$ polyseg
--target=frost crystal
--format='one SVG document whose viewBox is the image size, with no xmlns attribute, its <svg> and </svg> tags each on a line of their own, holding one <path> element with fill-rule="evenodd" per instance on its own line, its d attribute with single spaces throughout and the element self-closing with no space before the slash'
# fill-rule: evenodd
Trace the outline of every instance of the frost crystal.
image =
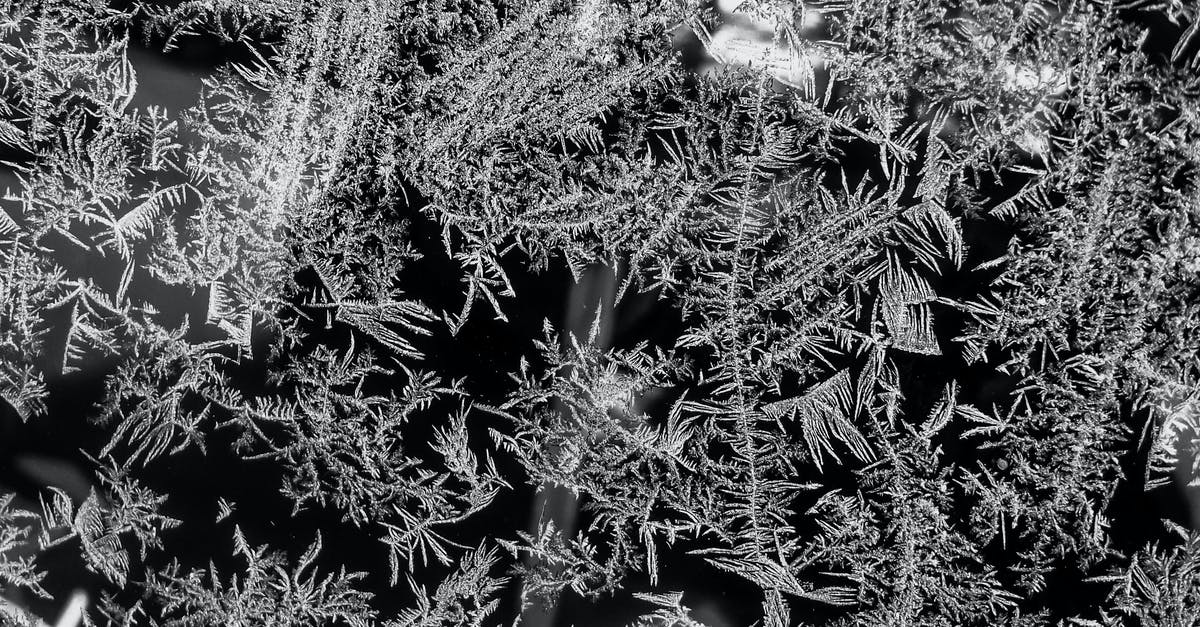
<svg viewBox="0 0 1200 627">
<path fill-rule="evenodd" d="M 4 625 L 286 626 L 627 625 L 1193 625 L 1200 585 L 1200 9 L 1188 2 L 665 0 L 321 0 L 317 1 L 0 0 L 0 612 Z"/>
</svg>

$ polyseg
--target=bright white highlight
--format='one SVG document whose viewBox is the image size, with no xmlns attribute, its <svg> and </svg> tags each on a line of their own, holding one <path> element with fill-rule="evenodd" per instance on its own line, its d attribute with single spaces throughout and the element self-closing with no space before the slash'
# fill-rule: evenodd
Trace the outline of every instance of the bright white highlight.
<svg viewBox="0 0 1200 627">
<path fill-rule="evenodd" d="M 1066 89 L 1067 85 L 1065 76 L 1057 69 L 1047 64 L 1040 68 L 1036 68 L 1008 63 L 1005 67 L 1006 82 L 1009 86 L 1024 90 L 1040 89 L 1052 94 L 1060 93 Z"/>
</svg>

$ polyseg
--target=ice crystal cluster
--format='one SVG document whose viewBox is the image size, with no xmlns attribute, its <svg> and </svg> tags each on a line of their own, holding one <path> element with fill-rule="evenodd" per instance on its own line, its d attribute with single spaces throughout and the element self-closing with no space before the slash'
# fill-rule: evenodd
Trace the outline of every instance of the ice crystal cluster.
<svg viewBox="0 0 1200 627">
<path fill-rule="evenodd" d="M 276 626 L 632 625 L 649 626 L 1197 625 L 1200 612 L 1200 342 L 1200 8 L 1185 0 L 191 0 L 0 0 L 0 622 L 7 625 Z"/>
</svg>

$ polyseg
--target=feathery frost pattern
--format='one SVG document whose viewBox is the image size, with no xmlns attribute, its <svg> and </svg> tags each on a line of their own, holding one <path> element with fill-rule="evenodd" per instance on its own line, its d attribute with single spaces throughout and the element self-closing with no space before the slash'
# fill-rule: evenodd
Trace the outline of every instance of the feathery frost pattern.
<svg viewBox="0 0 1200 627">
<path fill-rule="evenodd" d="M 1200 608 L 1200 8 L 1171 0 L 703 0 L 246 0 L 0 0 L 0 600 L 0 622 L 11 625 L 448 627 L 452 626 L 1193 625 Z"/>
</svg>

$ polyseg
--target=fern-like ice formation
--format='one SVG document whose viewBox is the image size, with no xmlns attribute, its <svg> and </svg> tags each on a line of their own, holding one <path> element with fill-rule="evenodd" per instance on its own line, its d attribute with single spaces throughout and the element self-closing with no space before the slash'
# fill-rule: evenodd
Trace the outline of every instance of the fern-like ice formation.
<svg viewBox="0 0 1200 627">
<path fill-rule="evenodd" d="M 1200 356 L 1200 9 L 1174 0 L 803 0 L 459 0 L 184 1 L 0 0 L 0 448 L 0 621 L 17 625 L 482 625 L 1190 625 L 1200 610 Z"/>
</svg>

